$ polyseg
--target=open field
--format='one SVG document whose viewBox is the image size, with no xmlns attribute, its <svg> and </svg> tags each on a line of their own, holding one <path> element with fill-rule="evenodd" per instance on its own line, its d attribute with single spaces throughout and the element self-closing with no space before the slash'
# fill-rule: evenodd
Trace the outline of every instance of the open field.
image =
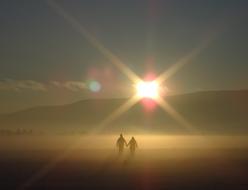
<svg viewBox="0 0 248 190">
<path fill-rule="evenodd" d="M 58 148 L 55 142 L 46 148 L 41 146 L 35 150 L 30 148 L 19 147 L 19 149 L 1 149 L 0 168 L 0 185 L 1 189 L 146 189 L 212 189 L 248 189 L 248 149 L 245 147 L 238 147 L 225 148 L 223 145 L 215 148 L 211 147 L 189 147 L 172 147 L 162 148 L 142 147 L 142 139 L 139 145 L 140 147 L 133 158 L 129 154 L 127 149 L 123 155 L 118 156 L 115 149 L 109 147 L 94 148 L 89 145 L 88 148 L 80 148 L 76 147 L 70 148 Z"/>
</svg>

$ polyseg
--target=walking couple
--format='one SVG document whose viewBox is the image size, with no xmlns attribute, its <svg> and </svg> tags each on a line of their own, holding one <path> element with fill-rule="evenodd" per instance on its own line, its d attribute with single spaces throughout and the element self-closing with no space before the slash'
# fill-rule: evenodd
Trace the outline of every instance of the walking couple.
<svg viewBox="0 0 248 190">
<path fill-rule="evenodd" d="M 119 150 L 119 154 L 122 154 L 124 150 L 125 145 L 127 147 L 129 147 L 130 153 L 132 155 L 136 154 L 135 153 L 135 151 L 138 146 L 136 141 L 134 137 L 132 137 L 130 141 L 127 143 L 125 139 L 121 133 L 120 136 L 117 141 L 116 144 Z"/>
</svg>

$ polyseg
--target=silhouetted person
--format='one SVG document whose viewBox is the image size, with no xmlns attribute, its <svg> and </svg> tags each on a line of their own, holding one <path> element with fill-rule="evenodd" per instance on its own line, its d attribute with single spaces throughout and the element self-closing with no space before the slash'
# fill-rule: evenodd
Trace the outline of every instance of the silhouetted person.
<svg viewBox="0 0 248 190">
<path fill-rule="evenodd" d="M 127 146 L 129 146 L 130 151 L 131 155 L 134 155 L 135 153 L 135 151 L 138 146 L 138 145 L 135 139 L 133 138 L 135 137 L 132 137 Z"/>
<path fill-rule="evenodd" d="M 122 154 L 124 150 L 124 146 L 126 145 L 127 147 L 127 143 L 122 134 L 120 134 L 120 136 L 117 141 L 116 144 L 119 150 L 119 154 Z"/>
</svg>

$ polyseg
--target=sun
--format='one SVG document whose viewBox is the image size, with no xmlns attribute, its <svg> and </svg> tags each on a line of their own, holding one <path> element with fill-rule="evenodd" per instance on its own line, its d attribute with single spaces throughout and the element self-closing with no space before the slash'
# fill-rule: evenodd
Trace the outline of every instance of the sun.
<svg viewBox="0 0 248 190">
<path fill-rule="evenodd" d="M 136 87 L 136 95 L 140 98 L 156 99 L 159 95 L 159 85 L 155 80 L 153 81 L 141 81 L 137 83 L 135 87 Z"/>
</svg>

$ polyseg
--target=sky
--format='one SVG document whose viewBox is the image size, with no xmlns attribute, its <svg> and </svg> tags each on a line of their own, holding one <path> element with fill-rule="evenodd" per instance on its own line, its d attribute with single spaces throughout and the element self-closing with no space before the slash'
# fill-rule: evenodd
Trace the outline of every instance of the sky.
<svg viewBox="0 0 248 190">
<path fill-rule="evenodd" d="M 133 82 L 110 61 L 81 30 L 83 30 L 109 51 L 140 77 L 144 77 L 148 73 L 161 74 L 196 49 L 200 51 L 193 58 L 173 75 L 164 82 L 170 94 L 185 93 L 206 90 L 232 90 L 248 88 L 248 64 L 247 60 L 248 38 L 248 2 L 244 0 L 112 0 L 56 0 L 52 1 L 42 0 L 38 1 L 28 0 L 0 0 L 0 49 L 0 113 L 10 112 L 38 105 L 64 104 L 83 99 L 94 98 L 118 98 L 133 95 Z"/>
</svg>

